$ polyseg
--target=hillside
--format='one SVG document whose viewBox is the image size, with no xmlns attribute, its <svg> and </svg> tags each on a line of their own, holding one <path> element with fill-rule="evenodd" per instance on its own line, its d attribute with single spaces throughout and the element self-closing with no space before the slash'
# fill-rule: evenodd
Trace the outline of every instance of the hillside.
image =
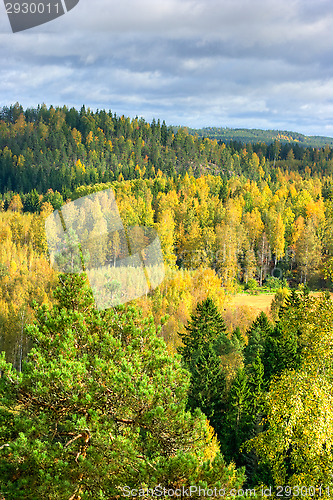
<svg viewBox="0 0 333 500">
<path fill-rule="evenodd" d="M 326 145 L 333 146 L 333 137 L 313 136 L 307 136 L 296 132 L 275 130 L 250 129 L 221 127 L 206 127 L 199 129 L 188 129 L 189 133 L 194 135 L 196 134 L 200 137 L 206 137 L 226 142 L 235 141 L 245 143 L 255 143 L 262 142 L 268 145 L 276 141 L 278 141 L 284 144 L 298 144 L 302 146 L 317 147 L 322 147 Z"/>
<path fill-rule="evenodd" d="M 110 111 L 93 111 L 83 106 L 79 111 L 73 108 L 39 106 L 35 109 L 30 108 L 25 110 L 18 103 L 13 106 L 0 108 L 0 193 L 4 194 L 10 191 L 28 193 L 35 189 L 40 193 L 45 193 L 51 188 L 67 195 L 79 186 L 123 180 L 154 178 L 163 174 L 174 178 L 188 173 L 198 177 L 204 174 L 222 175 L 225 179 L 235 176 L 242 176 L 258 182 L 263 178 L 275 182 L 279 171 L 292 171 L 303 176 L 313 175 L 330 176 L 333 171 L 333 148 L 329 146 L 315 148 L 300 142 L 284 142 L 283 134 L 271 144 L 265 144 L 259 136 L 254 144 L 246 140 L 227 142 L 191 135 L 186 127 L 175 130 L 159 120 L 148 123 L 143 119 L 118 116 Z"/>
<path fill-rule="evenodd" d="M 333 475 L 332 453 L 333 307 L 329 292 L 333 290 L 333 146 L 316 147 L 277 140 L 270 144 L 235 141 L 228 142 L 190 134 L 186 127 L 175 130 L 160 121 L 121 117 L 111 112 L 57 108 L 24 109 L 19 105 L 0 109 L 0 354 L 0 404 L 0 500 L 17 500 L 21 498 L 107 499 L 124 497 L 117 485 L 131 484 L 134 492 L 137 484 L 166 484 L 169 490 L 185 484 L 207 484 L 211 493 L 216 486 L 238 492 L 243 483 L 252 491 L 262 484 L 331 484 Z M 103 310 L 96 306 L 85 276 L 67 273 L 68 255 L 73 265 L 78 251 L 91 277 L 101 276 L 100 285 L 114 298 L 125 298 L 123 265 L 132 247 L 150 274 L 146 248 L 149 241 L 143 228 L 155 229 L 159 237 L 166 274 L 161 284 L 133 300 Z M 83 245 L 77 245 L 76 234 L 46 223 L 45 219 L 65 204 L 63 214 L 69 214 Z M 90 197 L 91 214 L 76 208 L 75 200 L 100 191 L 102 196 Z M 51 268 L 45 227 L 51 228 L 57 270 Z M 113 190 L 123 227 L 114 225 L 114 210 L 109 203 L 107 189 Z M 131 290 L 137 290 L 139 269 L 131 269 L 127 280 Z M 315 486 L 305 492 L 306 498 L 315 498 Z M 327 293 L 309 294 L 309 289 Z"/>
</svg>

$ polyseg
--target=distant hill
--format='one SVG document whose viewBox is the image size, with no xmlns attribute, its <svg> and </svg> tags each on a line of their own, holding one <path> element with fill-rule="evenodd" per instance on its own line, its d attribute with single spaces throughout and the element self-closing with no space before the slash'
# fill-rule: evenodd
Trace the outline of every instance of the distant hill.
<svg viewBox="0 0 333 500">
<path fill-rule="evenodd" d="M 59 196 L 66 200 L 80 186 L 143 178 L 158 179 L 163 176 L 174 179 L 188 172 L 197 177 L 206 173 L 224 176 L 225 180 L 232 176 L 243 176 L 259 182 L 265 175 L 276 181 L 278 169 L 298 172 L 302 176 L 314 175 L 329 176 L 333 175 L 333 138 L 308 138 L 304 135 L 287 132 L 217 128 L 207 128 L 189 131 L 186 127 L 174 128 L 159 120 L 148 123 L 143 119 L 120 116 L 104 110 L 93 112 L 84 106 L 80 109 L 42 105 L 35 108 L 24 108 L 18 103 L 9 107 L 0 107 L 0 207 L 2 193 L 14 192 L 26 195 L 25 209 L 36 211 L 40 201 L 39 194 L 49 193 L 49 197 L 53 197 L 49 190 L 57 191 L 55 205 L 59 204 Z"/>
<path fill-rule="evenodd" d="M 194 129 L 188 128 L 188 132 L 192 135 L 196 134 L 200 137 L 207 137 L 211 139 L 222 140 L 223 142 L 238 141 L 244 143 L 255 143 L 262 142 L 268 144 L 272 144 L 276 139 L 282 143 L 298 144 L 302 146 L 318 147 L 322 147 L 326 145 L 333 146 L 333 137 L 313 136 L 307 136 L 299 133 L 288 131 L 271 130 L 251 129 L 212 127 L 206 127 L 201 129 Z"/>
</svg>

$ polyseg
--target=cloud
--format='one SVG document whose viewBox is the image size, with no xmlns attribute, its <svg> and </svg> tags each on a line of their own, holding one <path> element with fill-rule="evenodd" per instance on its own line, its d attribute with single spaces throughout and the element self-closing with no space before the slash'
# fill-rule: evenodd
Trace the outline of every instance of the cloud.
<svg viewBox="0 0 333 500">
<path fill-rule="evenodd" d="M 79 5 L 68 14 L 44 26 L 13 35 L 2 19 L 0 26 L 1 104 L 9 104 L 18 100 L 25 105 L 36 105 L 40 103 L 108 108 L 130 116 L 141 115 L 148 119 L 156 116 L 170 123 L 197 127 L 209 125 L 292 129 L 309 134 L 326 134 L 332 130 L 332 51 L 333 43 L 332 26 L 333 14 L 330 2 L 326 0 L 282 0 L 278 2 L 271 0 L 205 0 L 125 0 L 118 2 L 107 0 L 80 0 Z"/>
</svg>

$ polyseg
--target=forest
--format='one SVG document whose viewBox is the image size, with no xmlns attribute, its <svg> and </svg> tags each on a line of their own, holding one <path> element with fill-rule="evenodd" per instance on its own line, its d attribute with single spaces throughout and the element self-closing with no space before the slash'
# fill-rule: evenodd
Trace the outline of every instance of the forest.
<svg viewBox="0 0 333 500">
<path fill-rule="evenodd" d="M 196 134 L 200 137 L 205 137 L 229 142 L 232 141 L 239 141 L 242 143 L 257 143 L 262 142 L 268 145 L 276 140 L 282 143 L 298 143 L 302 146 L 319 147 L 323 147 L 326 145 L 333 146 L 333 137 L 310 136 L 290 131 L 271 130 L 251 129 L 244 129 L 238 128 L 234 129 L 227 127 L 206 127 L 201 129 L 188 129 L 192 136 Z"/>
<path fill-rule="evenodd" d="M 333 372 L 333 304 L 329 295 L 333 285 L 333 148 L 329 145 L 317 147 L 276 140 L 269 144 L 218 140 L 191 134 L 186 128 L 173 129 L 164 123 L 118 117 L 111 112 L 41 107 L 25 110 L 18 104 L 0 110 L 0 353 L 0 500 L 39 499 L 89 500 L 125 498 L 130 490 L 146 498 L 169 497 L 164 488 L 185 499 L 184 489 L 192 487 L 191 498 L 200 498 L 199 486 L 226 498 L 254 496 L 329 498 L 333 487 L 333 421 L 331 388 Z M 128 303 L 98 311 L 86 274 L 60 273 L 50 265 L 45 229 L 45 218 L 75 199 L 113 189 L 124 228 L 142 226 L 155 229 L 160 238 L 166 277 L 157 288 Z M 249 307 L 232 307 L 231 298 L 238 293 L 259 294 L 263 291 L 275 294 L 269 313 L 256 314 Z M 109 260 L 120 258 L 118 231 L 112 232 L 103 251 Z M 146 491 L 159 486 L 164 493 Z"/>
<path fill-rule="evenodd" d="M 300 142 L 286 142 L 275 140 L 268 144 L 263 141 L 254 144 L 233 140 L 228 142 L 190 134 L 186 127 L 175 129 L 158 120 L 153 120 L 151 124 L 140 118 L 118 117 L 110 111 L 103 110 L 94 112 L 82 105 L 81 110 L 41 106 L 24 110 L 17 102 L 14 106 L 0 108 L 0 191 L 3 195 L 9 191 L 26 194 L 34 190 L 41 194 L 51 188 L 66 197 L 68 193 L 80 186 L 112 181 L 155 178 L 159 170 L 166 176 L 177 177 L 186 173 L 199 177 L 205 174 L 219 175 L 227 179 L 242 176 L 259 183 L 263 176 L 270 177 L 271 182 L 276 182 L 278 169 L 307 176 L 330 176 L 333 172 L 333 146 L 325 143 L 322 147 L 302 146 Z M 26 203 L 27 208 L 33 209 L 33 199 Z"/>
</svg>

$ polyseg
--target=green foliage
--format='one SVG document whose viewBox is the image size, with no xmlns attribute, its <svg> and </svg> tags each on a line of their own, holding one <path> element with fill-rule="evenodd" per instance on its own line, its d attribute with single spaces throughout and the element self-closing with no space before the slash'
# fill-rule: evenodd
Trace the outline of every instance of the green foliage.
<svg viewBox="0 0 333 500">
<path fill-rule="evenodd" d="M 194 483 L 214 485 L 220 481 L 229 488 L 242 483 L 243 474 L 224 462 L 219 446 L 227 460 L 246 467 L 247 484 L 300 484 L 306 481 L 330 484 L 333 467 L 330 388 L 333 380 L 332 345 L 333 306 L 328 295 L 313 298 L 305 287 L 292 291 L 284 278 L 291 284 L 332 278 L 333 201 L 332 196 L 333 149 L 315 140 L 317 148 L 309 147 L 308 138 L 286 132 L 203 130 L 196 137 L 185 128 L 172 129 L 164 123 L 119 117 L 111 112 L 40 107 L 26 111 L 17 105 L 0 109 L 0 239 L 0 346 L 6 346 L 7 356 L 19 369 L 28 347 L 24 326 L 33 319 L 32 299 L 49 307 L 35 308 L 37 323 L 27 329 L 32 349 L 20 375 L 2 357 L 0 363 L 0 493 L 7 499 L 95 499 L 121 496 L 121 485 L 148 485 L 160 483 L 171 487 Z M 124 225 L 145 225 L 158 229 L 167 270 L 164 284 L 140 300 L 143 316 L 132 305 L 102 312 L 96 311 L 91 294 L 81 276 L 62 276 L 56 306 L 49 308 L 52 272 L 45 259 L 44 218 L 70 200 L 112 187 Z M 255 292 L 262 285 L 276 292 L 270 312 L 272 325 L 263 312 L 243 335 L 239 313 L 228 335 L 220 313 L 226 304 L 226 292 L 242 287 Z M 115 264 L 120 242 L 114 239 L 104 255 Z M 166 317 L 161 332 L 167 345 L 157 335 L 149 313 L 153 313 L 156 326 Z M 73 265 L 82 262 L 70 240 L 65 249 L 72 254 Z M 110 294 L 120 293 L 117 272 L 109 285 Z M 183 361 L 166 353 L 178 347 Z M 206 416 L 219 436 L 219 445 Z"/>
<path fill-rule="evenodd" d="M 248 331 L 247 330 L 248 343 L 244 349 L 243 353 L 244 355 L 244 361 L 245 365 L 251 365 L 259 354 L 260 358 L 264 351 L 264 345 L 267 338 L 270 335 L 272 328 L 265 313 L 261 312 L 260 314 L 253 323 Z"/>
<path fill-rule="evenodd" d="M 296 371 L 284 371 L 281 377 L 272 383 L 266 402 L 268 429 L 249 442 L 247 446 L 255 449 L 263 462 L 268 464 L 272 474 L 273 484 L 295 486 L 302 484 L 317 486 L 322 485 L 332 487 L 332 470 L 333 466 L 332 457 L 333 432 L 332 419 L 331 385 L 322 376 L 316 377 L 304 370 Z"/>
<path fill-rule="evenodd" d="M 202 129 L 190 129 L 189 131 L 194 134 L 195 133 L 199 135 L 199 137 L 207 137 L 227 142 L 232 141 L 238 141 L 242 143 L 251 143 L 253 144 L 260 143 L 264 146 L 266 145 L 262 143 L 271 144 L 276 140 L 278 140 L 282 143 L 307 145 L 315 147 L 321 147 L 326 144 L 333 145 L 332 137 L 306 136 L 296 132 L 273 130 L 249 129 L 235 129 L 226 127 L 222 128 L 214 127 L 206 127 Z"/>
<path fill-rule="evenodd" d="M 227 338 L 225 324 L 212 299 L 209 298 L 198 304 L 186 328 L 186 334 L 180 334 L 184 345 L 177 350 L 182 354 L 184 364 L 191 374 L 191 384 L 189 389 L 188 406 L 193 409 L 199 408 L 206 414 L 219 437 L 221 428 L 222 411 L 225 404 L 226 394 L 227 378 L 222 366 L 221 355 L 229 354 L 233 348 L 232 342 Z"/>
<path fill-rule="evenodd" d="M 186 365 L 191 374 L 191 383 L 188 394 L 188 407 L 193 410 L 200 408 L 205 414 L 218 435 L 220 435 L 221 414 L 225 405 L 226 393 L 226 377 L 221 366 L 221 360 L 217 354 L 218 346 L 208 342 L 204 345 L 199 347 L 193 354 L 190 363 Z"/>
<path fill-rule="evenodd" d="M 231 465 L 227 466 L 219 452 L 218 446 L 204 415 L 198 410 L 192 415 L 185 409 L 190 376 L 181 366 L 179 358 L 168 356 L 163 340 L 158 338 L 151 318 L 143 318 L 132 305 L 102 312 L 96 309 L 84 275 L 60 275 L 60 285 L 56 291 L 57 304 L 51 308 L 37 307 L 35 323 L 26 329 L 33 345 L 20 374 L 16 373 L 2 355 L 0 363 L 0 492 L 7 500 L 64 499 L 107 499 L 122 495 L 122 486 L 141 487 L 160 484 L 170 488 L 189 484 L 239 486 L 245 477 Z"/>
<path fill-rule="evenodd" d="M 278 320 L 280 310 L 282 309 L 285 303 L 288 299 L 288 297 L 290 293 L 290 289 L 288 288 L 281 288 L 276 291 L 276 292 L 270 308 L 271 314 L 274 320 Z"/>
<path fill-rule="evenodd" d="M 79 111 L 73 108 L 39 106 L 35 109 L 25 109 L 17 103 L 16 107 L 0 107 L 0 185 L 3 193 L 11 190 L 28 194 L 35 189 L 40 193 L 51 189 L 67 197 L 66 190 L 73 191 L 79 186 L 119 180 L 154 177 L 158 170 L 173 179 L 191 169 L 196 176 L 209 172 L 222 175 L 227 178 L 232 174 L 243 174 L 259 182 L 267 169 L 275 177 L 277 164 L 302 172 L 310 165 L 319 172 L 324 168 L 330 175 L 332 166 L 332 141 L 327 138 L 308 138 L 296 133 L 271 131 L 238 131 L 227 129 L 205 129 L 201 131 L 190 131 L 183 127 L 174 128 L 155 120 L 150 124 L 143 119 L 118 116 L 110 111 L 101 110 L 94 112 L 84 107 Z M 26 210 L 35 211 L 38 206 L 37 198 L 28 195 L 24 204 Z M 225 201 L 229 189 L 224 183 L 219 190 L 220 199 Z M 61 200 L 57 194 L 51 202 L 55 209 Z"/>
<path fill-rule="evenodd" d="M 213 344 L 218 353 L 221 354 L 231 349 L 231 343 L 226 334 L 226 327 L 223 319 L 217 309 L 211 298 L 208 297 L 207 299 L 200 303 L 198 303 L 189 323 L 185 327 L 186 333 L 180 334 L 183 344 L 178 350 L 186 364 L 190 363 L 197 350 L 202 348 L 209 343 Z"/>
<path fill-rule="evenodd" d="M 240 328 L 240 327 L 237 326 L 234 331 L 231 338 L 232 343 L 236 351 L 241 351 L 244 349 L 245 345 L 245 340 Z"/>
<path fill-rule="evenodd" d="M 25 211 L 34 212 L 38 212 L 40 208 L 41 204 L 40 201 L 40 197 L 36 189 L 33 189 L 32 191 L 25 196 L 24 203 L 24 209 Z"/>
<path fill-rule="evenodd" d="M 263 466 L 259 465 L 256 453 L 244 449 L 243 445 L 249 439 L 259 434 L 262 430 L 261 420 L 264 414 L 263 400 L 266 387 L 264 376 L 264 366 L 262 360 L 265 341 L 271 332 L 272 327 L 269 322 L 267 316 L 262 312 L 256 319 L 247 333 L 248 343 L 243 351 L 244 367 L 240 367 L 231 384 L 221 422 L 221 448 L 225 456 L 230 460 L 234 460 L 237 465 L 245 466 L 248 480 L 247 484 L 252 486 L 262 479 L 267 472 Z"/>
<path fill-rule="evenodd" d="M 114 116 L 111 112 L 100 111 L 93 113 L 84 109 L 79 113 L 73 109 L 44 107 L 31 112 L 22 113 L 14 123 L 5 112 L 0 129 L 0 182 L 3 192 L 0 196 L 0 209 L 19 213 L 22 209 L 35 213 L 57 209 L 65 202 L 108 188 L 114 189 L 124 225 L 149 225 L 159 232 L 165 262 L 168 266 L 191 270 L 206 267 L 213 268 L 218 274 L 226 291 L 236 291 L 239 285 L 253 291 L 264 283 L 272 290 L 286 285 L 285 276 L 293 285 L 296 280 L 318 282 L 325 276 L 329 277 L 329 258 L 331 254 L 332 212 L 330 194 L 330 176 L 333 171 L 333 149 L 329 147 L 319 149 L 283 146 L 277 141 L 266 147 L 262 144 L 220 144 L 213 139 L 192 137 L 186 129 L 180 129 L 175 133 L 163 123 L 149 124 L 142 120 Z M 281 283 L 273 276 L 281 276 Z"/>
<path fill-rule="evenodd" d="M 297 333 L 293 331 L 289 331 L 284 329 L 281 323 L 277 323 L 269 336 L 265 339 L 263 358 L 265 373 L 265 380 L 267 381 L 271 380 L 273 376 L 281 374 L 284 370 L 297 368 L 300 363 L 300 350 L 301 350 Z"/>
<path fill-rule="evenodd" d="M 328 294 L 323 294 L 319 297 L 311 297 L 304 286 L 299 293 L 293 291 L 287 299 L 279 314 L 279 320 L 273 331 L 267 338 L 265 345 L 265 352 L 262 357 L 265 368 L 265 377 L 270 379 L 269 390 L 264 401 L 265 425 L 261 432 L 247 443 L 246 448 L 255 450 L 261 462 L 270 471 L 274 485 L 292 485 L 307 484 L 332 486 L 332 451 L 333 435 L 331 401 L 331 386 L 333 378 L 332 364 L 333 358 L 332 345 L 333 305 Z"/>
<path fill-rule="evenodd" d="M 288 284 L 286 280 L 282 280 L 276 277 L 272 276 L 268 276 L 265 280 L 264 285 L 266 287 L 271 291 L 276 291 L 280 289 L 281 288 L 288 288 Z"/>
<path fill-rule="evenodd" d="M 245 286 L 245 289 L 250 290 L 257 290 L 258 288 L 258 283 L 255 279 L 251 278 L 249 278 Z"/>
</svg>

